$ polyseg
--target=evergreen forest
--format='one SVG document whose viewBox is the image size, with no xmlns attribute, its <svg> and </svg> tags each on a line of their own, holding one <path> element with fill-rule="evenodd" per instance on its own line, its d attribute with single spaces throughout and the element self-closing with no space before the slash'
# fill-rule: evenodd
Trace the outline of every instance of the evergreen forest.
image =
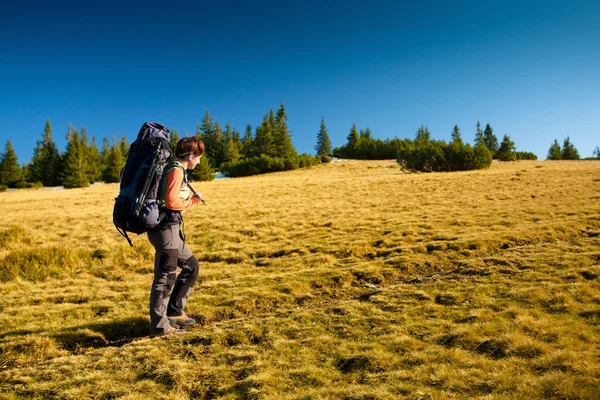
<svg viewBox="0 0 600 400">
<path fill-rule="evenodd" d="M 214 179 L 215 172 L 220 172 L 230 177 L 246 176 L 301 168 L 331 161 L 332 157 L 343 159 L 379 160 L 394 159 L 407 170 L 424 172 L 469 170 L 488 168 L 494 158 L 500 161 L 533 160 L 537 159 L 535 154 L 525 151 L 518 151 L 510 136 L 505 134 L 500 142 L 488 122 L 483 130 L 477 120 L 473 146 L 463 141 L 460 128 L 455 125 L 449 142 L 433 139 L 427 126 L 419 126 L 414 139 L 376 139 L 369 128 L 359 130 L 354 123 L 347 136 L 347 142 L 341 146 L 333 148 L 323 116 L 317 135 L 314 154 L 298 154 L 292 142 L 285 105 L 281 103 L 277 111 L 269 110 L 255 130 L 250 124 L 246 126 L 243 135 L 228 123 L 224 127 L 206 111 L 194 134 L 205 142 L 206 152 L 199 166 L 190 173 L 192 180 L 206 181 Z M 104 136 L 100 149 L 95 137 L 89 138 L 86 129 L 69 126 L 66 135 L 66 149 L 60 152 L 53 138 L 51 122 L 47 119 L 41 139 L 37 141 L 31 161 L 21 166 L 10 140 L 6 142 L 4 152 L 0 153 L 0 189 L 60 186 L 67 188 L 85 187 L 96 182 L 118 183 L 129 147 L 127 135 L 115 136 L 110 140 Z M 567 135 L 562 145 L 555 139 L 548 151 L 547 160 L 579 160 L 581 156 Z M 171 128 L 170 138 L 174 147 L 180 137 L 178 131 Z M 591 159 L 600 159 L 600 150 L 597 146 Z"/>
</svg>

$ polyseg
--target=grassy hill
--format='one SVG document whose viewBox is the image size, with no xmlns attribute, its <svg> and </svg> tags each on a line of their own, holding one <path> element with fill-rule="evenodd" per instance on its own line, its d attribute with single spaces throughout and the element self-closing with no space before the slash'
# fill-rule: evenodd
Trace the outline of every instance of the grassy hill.
<svg viewBox="0 0 600 400">
<path fill-rule="evenodd" d="M 289 172 L 196 184 L 208 203 L 185 213 L 187 242 L 201 263 L 201 275 L 186 311 L 202 323 L 172 339 L 148 338 L 148 305 L 154 253 L 144 236 L 135 237 L 132 249 L 112 226 L 111 215 L 117 184 L 64 191 L 26 190 L 0 194 L 0 399 L 34 398 L 219 399 L 463 399 L 596 399 L 600 390 L 600 162 L 532 161 L 493 164 L 489 170 L 451 173 L 406 174 L 392 161 L 345 161 Z"/>
</svg>

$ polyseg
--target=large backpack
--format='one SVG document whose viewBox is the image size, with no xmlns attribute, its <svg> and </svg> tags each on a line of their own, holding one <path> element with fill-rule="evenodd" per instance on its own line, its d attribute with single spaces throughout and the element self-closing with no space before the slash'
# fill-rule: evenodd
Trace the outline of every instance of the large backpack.
<svg viewBox="0 0 600 400">
<path fill-rule="evenodd" d="M 136 139 L 131 145 L 127 155 L 125 165 L 121 172 L 120 181 L 120 192 L 115 201 L 113 213 L 113 221 L 118 231 L 128 240 L 129 244 L 133 245 L 127 234 L 129 232 L 140 234 L 146 232 L 150 229 L 158 227 L 163 216 L 160 209 L 164 200 L 159 198 L 160 183 L 166 166 L 172 158 L 173 150 L 169 137 L 169 129 L 160 124 L 152 122 L 145 122 L 141 128 Z"/>
</svg>

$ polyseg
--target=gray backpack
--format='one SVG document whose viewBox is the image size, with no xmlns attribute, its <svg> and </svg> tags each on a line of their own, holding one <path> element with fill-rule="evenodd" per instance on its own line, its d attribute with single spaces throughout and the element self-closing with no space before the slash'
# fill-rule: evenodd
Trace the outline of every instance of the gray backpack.
<svg viewBox="0 0 600 400">
<path fill-rule="evenodd" d="M 126 238 L 130 245 L 133 245 L 127 233 L 128 232 L 139 234 L 146 232 L 150 229 L 158 227 L 163 216 L 160 210 L 163 200 L 159 198 L 160 183 L 164 173 L 165 167 L 172 160 L 173 150 L 169 137 L 169 129 L 159 123 L 151 122 L 145 122 L 141 128 L 136 139 L 131 145 L 127 155 L 125 165 L 121 173 L 119 194 L 115 201 L 113 212 L 113 221 L 118 231 Z"/>
</svg>

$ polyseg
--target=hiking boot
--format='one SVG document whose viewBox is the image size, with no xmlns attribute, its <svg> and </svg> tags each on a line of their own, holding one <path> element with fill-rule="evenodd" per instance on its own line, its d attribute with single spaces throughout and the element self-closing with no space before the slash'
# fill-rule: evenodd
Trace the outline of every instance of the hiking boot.
<svg viewBox="0 0 600 400">
<path fill-rule="evenodd" d="M 170 326 L 167 330 L 157 329 L 153 330 L 150 332 L 150 336 L 172 336 L 181 334 L 185 332 L 185 330 L 177 328 Z"/>
<path fill-rule="evenodd" d="M 188 327 L 193 325 L 196 324 L 196 321 L 185 314 L 184 315 L 178 316 L 168 316 L 169 323 L 172 325 L 175 325 L 183 327 Z"/>
</svg>

